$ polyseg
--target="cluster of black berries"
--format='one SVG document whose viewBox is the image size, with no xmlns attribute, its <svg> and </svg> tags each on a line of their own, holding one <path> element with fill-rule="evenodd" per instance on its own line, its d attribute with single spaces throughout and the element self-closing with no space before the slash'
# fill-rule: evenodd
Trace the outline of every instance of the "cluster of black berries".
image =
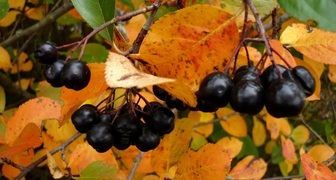
<svg viewBox="0 0 336 180">
<path fill-rule="evenodd" d="M 51 84 L 54 87 L 62 87 L 63 85 L 69 89 L 80 90 L 86 87 L 90 80 L 91 74 L 89 67 L 86 64 L 79 60 L 75 60 L 65 61 L 58 58 L 58 52 L 55 44 L 50 42 L 46 42 L 38 46 L 35 51 L 35 58 L 41 63 L 46 65 L 43 72 L 47 82 Z"/>
<path fill-rule="evenodd" d="M 159 102 L 154 101 L 148 103 L 142 108 L 137 104 L 133 102 L 129 102 L 117 108 L 109 108 L 99 112 L 95 106 L 87 104 L 82 106 L 72 114 L 71 119 L 76 129 L 81 133 L 87 133 L 87 142 L 98 152 L 105 152 L 113 146 L 118 149 L 121 150 L 127 149 L 129 146 L 134 145 L 140 150 L 145 152 L 156 148 L 160 142 L 161 136 L 168 134 L 174 129 L 174 125 L 175 115 L 171 110 L 162 106 Z"/>
<path fill-rule="evenodd" d="M 179 99 L 169 94 L 168 92 L 156 85 L 154 85 L 153 88 L 153 92 L 156 97 L 161 100 L 165 102 L 168 108 L 172 109 L 175 108 L 180 111 L 184 111 L 189 110 L 190 107 L 182 101 Z"/>
<path fill-rule="evenodd" d="M 198 102 L 205 107 L 203 110 L 209 112 L 217 110 L 217 108 L 226 106 L 229 102 L 233 110 L 241 113 L 245 113 L 250 115 L 254 115 L 260 112 L 265 105 L 267 112 L 275 117 L 285 117 L 298 115 L 302 110 L 304 106 L 306 97 L 312 95 L 315 89 L 315 80 L 309 71 L 304 66 L 297 66 L 291 70 L 281 65 L 270 66 L 261 73 L 256 67 L 247 65 L 239 68 L 234 74 L 232 80 L 227 73 L 219 72 L 214 72 L 208 75 L 203 79 L 197 92 Z"/>
</svg>

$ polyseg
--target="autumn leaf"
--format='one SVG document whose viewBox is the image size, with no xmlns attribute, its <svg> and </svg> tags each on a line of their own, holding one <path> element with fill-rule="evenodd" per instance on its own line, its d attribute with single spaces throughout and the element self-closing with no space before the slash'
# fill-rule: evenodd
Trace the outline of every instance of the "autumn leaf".
<svg viewBox="0 0 336 180">
<path fill-rule="evenodd" d="M 104 92 L 108 87 L 105 81 L 104 76 L 104 67 L 105 69 L 104 63 L 90 63 L 86 65 L 88 65 L 91 71 L 91 78 L 89 84 L 83 89 L 79 91 L 76 91 L 62 87 L 60 98 L 64 103 L 62 107 L 62 115 L 66 117 L 64 118 L 59 122 L 61 127 L 67 121 L 70 116 L 69 114 L 72 114 L 79 106 L 81 104 L 86 100 L 91 98 L 95 98 Z M 69 115 L 69 117 L 66 116 Z"/>
<path fill-rule="evenodd" d="M 115 178 L 118 170 L 118 167 L 114 165 L 112 165 L 103 161 L 95 161 L 90 164 L 82 171 L 78 180 L 95 179 L 114 179 L 114 178 L 116 179 L 118 178 Z"/>
<path fill-rule="evenodd" d="M 322 164 L 318 164 L 307 154 L 303 154 L 301 157 L 301 161 L 304 173 L 307 180 L 327 180 L 336 179 L 336 175 L 326 166 Z"/>
<path fill-rule="evenodd" d="M 197 90 L 200 82 L 206 75 L 212 72 L 216 69 L 222 72 L 233 54 L 234 50 L 238 43 L 238 30 L 233 17 L 229 14 L 221 9 L 213 6 L 205 5 L 195 5 L 188 7 L 167 15 L 161 18 L 152 25 L 141 46 L 138 54 L 129 55 L 131 58 L 140 60 L 141 67 L 146 71 L 157 76 L 176 79 L 186 85 L 185 89 L 193 92 Z M 171 94 L 179 99 L 192 106 L 196 106 L 196 97 L 190 97 L 191 99 L 184 98 L 183 89 L 165 89 Z M 177 87 L 179 83 L 174 86 Z"/>
<path fill-rule="evenodd" d="M 263 145 L 266 139 L 266 129 L 263 123 L 254 116 L 253 118 L 253 122 L 252 135 L 253 141 L 256 146 L 260 146 Z"/>
<path fill-rule="evenodd" d="M 45 11 L 47 7 L 44 7 L 40 6 L 35 8 L 30 8 L 27 10 L 25 15 L 29 18 L 35 20 L 40 21 L 38 20 L 42 20 L 45 16 L 44 11 Z"/>
<path fill-rule="evenodd" d="M 217 141 L 216 144 L 221 145 L 222 148 L 228 153 L 229 157 L 233 159 L 233 158 L 237 156 L 242 149 L 244 143 L 237 138 L 233 137 L 224 137 Z"/>
<path fill-rule="evenodd" d="M 33 149 L 29 149 L 29 150 L 20 154 L 16 155 L 12 157 L 11 156 L 11 161 L 14 163 L 23 167 L 27 167 L 29 165 L 33 162 L 34 155 L 34 151 Z M 1 171 L 5 177 L 9 179 L 13 179 L 18 176 L 21 172 L 20 170 L 8 164 L 3 164 L 2 169 L 2 171 Z"/>
<path fill-rule="evenodd" d="M 290 136 L 294 141 L 296 143 L 302 144 L 308 141 L 310 136 L 309 130 L 303 125 L 300 125 L 295 128 L 294 129 L 291 135 Z"/>
<path fill-rule="evenodd" d="M 57 119 L 59 120 L 61 116 L 60 111 L 61 113 L 61 107 L 56 101 L 49 98 L 44 97 L 40 97 L 28 101 L 20 106 L 13 116 L 8 120 L 6 130 L 6 142 L 11 146 L 25 127 L 26 125 L 30 123 L 34 123 L 36 126 L 40 128 L 43 120 L 52 119 Z"/>
<path fill-rule="evenodd" d="M 309 149 L 310 150 L 306 153 L 315 161 L 313 162 L 322 163 L 331 157 L 336 153 L 330 146 L 326 145 L 319 144 L 321 145 L 315 145 Z M 329 165 L 333 164 L 334 161 L 333 161 L 328 164 Z"/>
<path fill-rule="evenodd" d="M 289 160 L 286 160 L 281 162 L 280 161 L 279 166 L 280 170 L 283 176 L 288 176 L 288 173 L 292 171 L 293 169 L 293 164 L 289 162 L 287 161 Z"/>
<path fill-rule="evenodd" d="M 251 155 L 246 157 L 237 163 L 237 165 L 232 169 L 228 175 L 228 178 L 235 179 L 261 179 L 264 175 L 265 174 L 267 169 L 267 165 L 263 159 L 261 158 L 257 158 Z"/>
<path fill-rule="evenodd" d="M 289 160 L 287 161 L 293 164 L 295 164 L 299 161 L 298 160 L 297 156 L 295 152 L 295 148 L 294 144 L 292 140 L 288 138 L 286 138 L 283 136 L 281 136 L 282 155 L 284 156 L 286 160 Z"/>
<path fill-rule="evenodd" d="M 192 121 L 193 125 L 193 130 L 192 141 L 190 146 L 193 150 L 197 150 L 198 149 L 202 146 L 206 144 L 208 142 L 206 138 L 213 132 L 213 123 L 203 124 L 209 122 L 214 119 L 215 115 L 214 113 L 207 113 L 199 111 L 190 111 L 188 115 L 188 119 Z"/>
<path fill-rule="evenodd" d="M 276 51 L 274 52 L 272 52 L 272 54 L 276 63 L 284 66 L 287 67 L 287 64 L 281 59 L 284 58 L 290 66 L 291 67 L 295 67 L 296 65 L 295 59 L 294 58 L 290 52 L 286 49 L 283 46 L 280 41 L 274 39 L 270 39 L 272 40 L 269 40 L 269 43 L 272 48 L 273 51 Z M 269 57 L 268 57 L 264 66 L 264 68 L 265 68 L 272 64 Z M 278 56 L 275 52 L 276 52 L 279 54 Z M 282 58 L 279 57 L 279 56 L 280 54 Z"/>
<path fill-rule="evenodd" d="M 25 52 L 21 52 L 17 61 L 14 65 L 13 63 L 13 67 L 10 72 L 11 74 L 15 74 L 21 71 L 26 72 L 28 72 L 32 70 L 33 66 L 33 62 L 29 59 L 28 60 L 28 56 Z M 14 50 L 14 55 L 17 55 L 17 50 Z"/>
<path fill-rule="evenodd" d="M 216 113 L 219 119 L 220 118 L 224 118 L 227 116 L 229 117 L 222 121 L 220 121 L 222 128 L 230 134 L 237 137 L 245 137 L 247 134 L 247 127 L 245 121 L 239 114 L 235 114 L 235 111 L 231 110 L 233 109 L 225 108 L 220 108 Z"/>
<path fill-rule="evenodd" d="M 280 40 L 282 44 L 287 44 L 295 48 L 299 52 L 313 60 L 327 64 L 336 64 L 335 55 L 336 57 L 336 43 L 334 40 L 336 37 L 336 33 L 330 32 L 315 28 L 309 27 L 309 28 L 304 24 L 292 24 L 292 26 L 288 26 L 285 30 L 281 35 Z"/>
<path fill-rule="evenodd" d="M 222 149 L 220 145 L 212 144 L 207 144 L 201 148 L 196 152 L 192 150 L 188 150 L 186 153 L 181 156 L 178 162 L 177 167 L 176 174 L 174 179 L 178 180 L 181 179 L 220 179 L 226 176 L 230 170 L 231 160 L 227 152 Z"/>
<path fill-rule="evenodd" d="M 331 82 L 336 83 L 336 65 L 330 65 L 328 68 L 328 77 Z"/>
<path fill-rule="evenodd" d="M 186 152 L 189 146 L 192 135 L 192 124 L 189 119 L 185 118 L 181 119 L 176 120 L 175 127 L 173 131 L 168 135 L 165 135 L 160 144 L 157 148 L 153 150 L 151 154 L 152 156 L 152 167 L 154 168 L 155 172 L 161 176 L 165 176 L 163 175 L 168 172 L 169 168 L 170 167 L 179 161 L 180 156 L 185 152 Z"/>
<path fill-rule="evenodd" d="M 17 15 L 21 14 L 20 13 L 19 11 L 11 10 L 12 11 L 8 11 L 8 12 L 4 18 L 0 20 L 0 27 L 6 27 L 10 26 L 13 22 L 15 22 Z"/>
<path fill-rule="evenodd" d="M 47 164 L 51 174 L 52 174 L 53 178 L 55 179 L 59 179 L 63 177 L 64 175 L 64 174 L 59 168 L 55 160 L 51 154 L 47 151 L 46 150 L 47 158 L 47 162 L 48 162 Z"/>
<path fill-rule="evenodd" d="M 141 88 L 148 86 L 165 83 L 168 82 L 174 82 L 174 79 L 164 78 L 154 76 L 150 74 L 147 74 L 135 68 L 133 64 L 131 63 L 129 59 L 124 56 L 111 52 L 110 52 L 107 60 L 105 64 L 105 78 L 107 83 L 109 87 L 114 88 L 130 88 L 134 87 Z"/>
<path fill-rule="evenodd" d="M 4 69 L 2 70 L 7 71 L 12 68 L 12 66 L 10 56 L 6 49 L 4 49 L 1 45 L 0 47 L 0 52 L 1 56 L 0 61 L 0 69 Z"/>
</svg>

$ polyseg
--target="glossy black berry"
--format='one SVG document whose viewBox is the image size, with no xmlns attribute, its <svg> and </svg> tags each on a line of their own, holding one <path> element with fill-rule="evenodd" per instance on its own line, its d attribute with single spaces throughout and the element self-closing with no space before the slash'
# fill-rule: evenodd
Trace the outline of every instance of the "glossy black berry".
<svg viewBox="0 0 336 180">
<path fill-rule="evenodd" d="M 144 113 L 142 114 L 142 118 L 146 121 L 151 119 L 151 115 L 155 109 L 159 108 L 157 107 L 162 107 L 164 106 L 160 103 L 156 101 L 152 101 L 145 105 L 143 109 Z"/>
<path fill-rule="evenodd" d="M 45 66 L 43 73 L 46 80 L 51 86 L 55 87 L 59 87 L 63 86 L 63 83 L 61 81 L 61 72 L 65 64 L 65 61 L 63 60 L 58 60 L 50 64 Z"/>
<path fill-rule="evenodd" d="M 150 126 L 148 127 L 152 128 L 152 129 L 160 134 L 165 134 L 171 131 L 174 126 L 174 122 L 175 116 L 173 112 L 169 109 L 164 107 L 159 107 L 153 111 L 151 115 L 151 118 L 144 121 Z"/>
<path fill-rule="evenodd" d="M 302 112 L 305 102 L 305 96 L 300 87 L 296 82 L 286 79 L 281 79 L 272 83 L 266 92 L 265 103 L 266 108 L 269 114 L 277 118 L 282 117 L 295 116 Z"/>
<path fill-rule="evenodd" d="M 142 111 L 141 113 L 142 109 L 141 106 L 133 102 L 130 103 L 126 103 L 121 107 L 120 114 L 133 114 L 133 116 L 135 112 L 135 116 L 136 115 L 138 119 L 141 119 L 142 115 Z"/>
<path fill-rule="evenodd" d="M 87 132 L 87 136 L 86 137 L 88 142 L 96 151 L 101 153 L 104 152 L 108 151 L 113 145 L 114 143 L 114 137 L 112 134 L 112 129 L 111 124 L 105 123 L 100 123 L 95 125 Z"/>
<path fill-rule="evenodd" d="M 258 71 L 254 68 L 252 69 L 248 69 L 244 71 L 239 71 L 241 72 L 236 73 L 233 79 L 234 84 L 236 84 L 240 81 L 244 81 L 246 80 L 251 81 L 249 80 L 254 81 L 259 81 L 258 75 Z"/>
<path fill-rule="evenodd" d="M 153 88 L 153 92 L 155 96 L 159 99 L 164 101 L 167 95 L 168 95 L 167 91 L 166 91 L 158 86 L 156 85 L 154 85 Z"/>
<path fill-rule="evenodd" d="M 46 64 L 50 64 L 56 61 L 58 57 L 58 53 L 57 48 L 55 44 L 51 42 L 47 42 L 40 45 L 35 49 L 34 54 L 35 58 L 39 63 Z"/>
<path fill-rule="evenodd" d="M 213 72 L 205 77 L 202 81 L 199 88 L 198 92 L 198 96 L 204 101 L 209 104 L 213 104 L 215 106 L 220 107 L 224 107 L 229 102 L 231 90 L 233 86 L 233 82 L 231 78 L 230 78 L 228 74 L 220 72 Z"/>
<path fill-rule="evenodd" d="M 97 110 L 94 106 L 94 108 L 88 105 L 86 107 L 85 105 L 81 107 L 74 112 L 71 117 L 72 122 L 77 130 L 77 131 L 81 133 L 85 133 L 89 131 L 90 128 L 93 128 L 91 127 L 99 122 L 99 117 L 97 113 Z"/>
<path fill-rule="evenodd" d="M 117 137 L 125 136 L 128 137 L 132 138 L 137 136 L 140 135 L 141 131 L 140 126 L 140 121 L 138 118 L 131 114 L 120 114 L 115 120 L 113 124 L 113 130 Z"/>
<path fill-rule="evenodd" d="M 114 147 L 118 149 L 119 150 L 124 150 L 131 146 L 131 145 L 133 142 L 133 138 L 132 138 L 128 136 L 116 136 L 115 138 Z"/>
<path fill-rule="evenodd" d="M 198 96 L 198 92 L 196 92 L 197 102 L 196 110 L 198 110 L 204 112 L 214 112 L 218 110 L 218 107 L 212 104 L 208 103 L 202 99 L 202 98 Z"/>
<path fill-rule="evenodd" d="M 296 79 L 297 82 L 301 85 L 303 89 L 305 94 L 307 97 L 313 94 L 315 90 L 316 85 L 315 80 L 313 76 L 305 67 L 301 66 L 297 66 L 293 68 L 292 71 L 293 74 Z"/>
<path fill-rule="evenodd" d="M 188 106 L 184 103 L 183 102 L 183 101 L 173 96 L 169 95 L 167 95 L 165 101 L 168 107 L 172 109 L 175 108 L 179 110 L 180 111 L 184 111 L 188 110 Z"/>
<path fill-rule="evenodd" d="M 61 80 L 62 82 L 67 88 L 76 90 L 80 90 L 86 87 L 88 84 L 90 80 L 91 74 L 89 67 L 84 63 L 82 61 L 76 60 L 71 60 L 65 64 L 61 73 Z"/>
<path fill-rule="evenodd" d="M 264 89 L 260 83 L 261 82 L 255 81 L 239 81 L 234 87 L 232 90 L 231 94 L 230 103 L 231 107 L 236 111 L 241 113 L 245 113 L 250 115 L 254 115 L 260 112 L 262 109 L 264 105 Z"/>
<path fill-rule="evenodd" d="M 281 74 L 287 70 L 287 68 L 286 67 L 281 65 L 277 65 L 278 69 L 274 66 L 270 65 L 264 70 L 260 76 L 260 79 L 262 84 L 265 89 L 267 89 L 271 83 L 279 79 L 283 75 Z"/>
<path fill-rule="evenodd" d="M 141 135 L 136 138 L 135 137 L 134 143 L 135 141 L 135 146 L 141 151 L 145 152 L 156 148 L 160 143 L 160 135 L 156 132 L 151 129 L 147 124 L 143 123 L 141 127 L 142 132 Z"/>
</svg>

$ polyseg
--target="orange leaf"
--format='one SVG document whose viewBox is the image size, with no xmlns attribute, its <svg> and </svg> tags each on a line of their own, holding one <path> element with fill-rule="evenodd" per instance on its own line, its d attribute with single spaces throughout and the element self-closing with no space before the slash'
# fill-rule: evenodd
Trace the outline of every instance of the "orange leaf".
<svg viewBox="0 0 336 180">
<path fill-rule="evenodd" d="M 32 8 L 28 9 L 26 13 L 26 16 L 31 19 L 36 20 L 38 21 L 43 19 L 45 15 L 44 12 L 46 9 L 45 5 L 44 7 L 40 6 L 41 7 Z"/>
<path fill-rule="evenodd" d="M 308 180 L 327 180 L 336 179 L 336 175 L 326 166 L 322 164 L 318 164 L 307 154 L 303 154 L 301 157 L 301 161 L 305 176 L 307 179 Z"/>
<path fill-rule="evenodd" d="M 296 127 L 293 131 L 291 135 L 291 137 L 294 141 L 295 143 L 304 144 L 307 140 L 308 142 L 309 138 L 310 134 L 308 129 L 304 126 L 302 125 L 300 125 Z"/>
<path fill-rule="evenodd" d="M 287 120 L 288 119 L 282 118 L 277 118 L 278 122 L 279 120 L 280 132 L 286 136 L 289 136 L 291 133 L 291 127 Z"/>
<path fill-rule="evenodd" d="M 86 142 L 80 144 L 75 148 L 71 154 L 68 165 L 71 169 L 71 173 L 76 174 L 80 174 L 81 171 L 86 167 L 93 162 L 98 161 L 103 161 L 109 164 L 115 165 L 118 166 L 115 158 L 111 152 L 110 150 L 104 153 L 99 153 L 94 149 Z"/>
<path fill-rule="evenodd" d="M 11 74 L 15 74 L 19 72 L 20 71 L 27 72 L 31 71 L 33 67 L 33 63 L 32 61 L 28 59 L 28 55 L 24 52 L 23 52 L 19 55 L 18 64 L 16 62 L 13 66 L 13 67 L 10 72 Z M 14 50 L 14 55 L 17 55 L 17 50 Z"/>
<path fill-rule="evenodd" d="M 105 64 L 103 63 L 90 63 L 86 65 L 88 65 L 91 71 L 91 78 L 89 84 L 83 89 L 79 91 L 74 91 L 74 90 L 63 87 L 61 93 L 60 98 L 64 103 L 63 107 L 62 108 L 62 115 L 65 116 L 68 114 L 72 114 L 78 107 L 81 104 L 86 100 L 92 98 L 96 97 L 105 91 L 108 87 L 105 81 L 104 76 L 104 72 Z M 66 122 L 67 118 L 63 118 L 60 122 L 60 126 L 61 126 Z"/>
<path fill-rule="evenodd" d="M 6 27 L 10 26 L 13 22 L 15 22 L 17 15 L 21 13 L 18 11 L 12 10 L 8 12 L 4 18 L 0 20 L 0 27 Z"/>
<path fill-rule="evenodd" d="M 61 107 L 56 101 L 55 101 L 49 98 L 44 97 L 40 97 L 28 101 L 21 105 L 11 118 L 8 120 L 6 130 L 6 142 L 11 146 L 25 127 L 26 125 L 30 123 L 34 123 L 37 127 L 41 127 L 41 124 L 43 120 L 50 119 L 60 119 L 61 113 L 60 115 Z"/>
<path fill-rule="evenodd" d="M 293 164 L 296 164 L 298 160 L 297 155 L 295 153 L 295 147 L 293 141 L 290 139 L 289 138 L 287 139 L 283 136 L 281 136 L 282 152 L 282 154 L 285 158 L 289 162 Z"/>
<path fill-rule="evenodd" d="M 228 153 L 230 158 L 233 158 L 237 156 L 241 150 L 243 146 L 243 144 L 238 138 L 232 137 L 225 137 L 216 142 L 216 144 L 221 145 L 224 150 Z"/>
<path fill-rule="evenodd" d="M 188 119 L 192 121 L 193 123 L 193 134 L 200 134 L 204 136 L 205 137 L 207 137 L 212 133 L 213 129 L 213 124 L 209 124 L 200 126 L 197 126 L 198 124 L 208 122 L 214 119 L 215 116 L 214 113 L 207 113 L 199 111 L 190 111 L 188 115 Z"/>
<path fill-rule="evenodd" d="M 291 67 L 295 67 L 296 65 L 295 59 L 294 58 L 288 50 L 284 48 L 280 41 L 273 39 L 272 39 L 268 41 L 270 45 L 273 49 L 275 51 L 281 55 L 289 64 Z M 277 64 L 283 65 L 287 67 L 286 63 L 282 61 L 282 60 L 277 54 L 273 52 L 272 55 L 273 53 L 274 60 L 275 60 Z M 270 65 L 271 65 L 271 62 L 268 56 L 266 63 L 265 64 L 265 68 Z"/>
<path fill-rule="evenodd" d="M 184 119 L 177 119 L 175 123 L 175 127 L 173 131 L 168 135 L 165 135 L 160 144 L 157 148 L 153 150 L 152 155 L 152 166 L 155 170 L 155 172 L 161 176 L 163 176 L 171 166 L 175 164 L 179 159 L 182 154 L 187 151 L 188 148 L 191 140 L 192 134 L 192 124 L 190 120 L 186 118 L 182 118 Z"/>
<path fill-rule="evenodd" d="M 34 151 L 35 150 L 31 149 L 27 151 L 17 155 L 11 157 L 11 161 L 14 163 L 23 167 L 25 167 L 29 165 L 33 162 L 34 155 Z M 10 165 L 6 164 L 5 163 L 2 167 L 2 171 L 3 175 L 9 179 L 13 179 L 18 176 L 21 172 L 20 170 Z"/>
<path fill-rule="evenodd" d="M 238 114 L 234 115 L 232 115 L 236 112 L 231 109 L 227 108 L 220 108 L 216 113 L 219 118 L 222 118 L 226 116 L 232 116 L 223 121 L 220 121 L 222 128 L 230 134 L 237 137 L 245 137 L 247 134 L 247 128 L 245 120 Z"/>
<path fill-rule="evenodd" d="M 248 53 L 250 60 L 255 61 L 253 62 L 258 62 L 261 58 L 262 56 L 260 52 L 255 48 L 250 46 L 247 46 Z M 239 60 L 243 59 L 245 61 L 244 65 L 246 65 L 247 61 L 247 57 L 246 50 L 243 48 L 241 48 L 239 52 L 238 60 L 239 58 Z"/>
<path fill-rule="evenodd" d="M 137 16 L 136 16 L 129 20 L 129 22 L 123 27 L 125 27 L 127 34 L 128 39 L 129 37 L 129 42 L 131 43 L 135 42 L 134 41 L 137 37 L 141 29 L 145 23 L 146 22 L 146 18 L 145 15 L 141 14 Z"/>
<path fill-rule="evenodd" d="M 186 153 L 181 156 L 178 162 L 177 167 L 176 174 L 174 179 L 220 179 L 225 177 L 229 173 L 231 163 L 231 159 L 226 151 L 223 150 L 220 145 L 212 144 L 207 144 L 201 148 L 196 152 L 192 150 L 187 151 Z"/>
<path fill-rule="evenodd" d="M 336 64 L 335 58 L 336 54 L 336 42 L 333 40 L 336 38 L 336 34 L 333 32 L 326 31 L 319 29 L 310 27 L 309 29 L 305 24 L 293 24 L 287 27 L 280 37 L 280 41 L 284 44 L 288 44 L 295 48 L 299 52 L 313 60 L 327 64 Z"/>
<path fill-rule="evenodd" d="M 321 145 L 314 145 L 307 153 L 314 161 L 318 163 L 322 163 L 334 155 L 334 153 L 336 153 L 330 146 L 326 145 L 325 145 L 319 144 Z M 333 164 L 334 161 L 333 161 L 328 164 L 329 165 Z M 321 153 L 322 152 L 324 153 Z"/>
<path fill-rule="evenodd" d="M 19 154 L 30 149 L 35 148 L 41 145 L 42 144 L 42 140 L 40 136 L 40 130 L 34 123 L 30 123 L 26 125 L 18 137 L 10 148 L 4 151 L 0 152 L 0 158 L 4 158 Z"/>
<path fill-rule="evenodd" d="M 237 45 L 239 40 L 237 27 L 233 17 L 228 13 L 221 9 L 213 6 L 205 5 L 197 5 L 188 7 L 167 15 L 161 18 L 152 25 L 151 29 L 145 38 L 141 46 L 138 54 L 134 54 L 129 57 L 140 60 L 141 66 L 145 71 L 158 76 L 176 79 L 187 85 L 186 89 L 191 89 L 187 91 L 194 91 L 198 90 L 200 81 L 208 74 L 212 72 L 216 69 L 219 71 L 223 71 L 233 53 L 234 50 Z M 195 97 L 187 102 L 180 90 L 171 89 L 164 89 L 174 96 L 192 106 L 197 103 Z"/>
<path fill-rule="evenodd" d="M 254 116 L 253 118 L 253 122 L 252 135 L 253 141 L 256 146 L 260 146 L 263 145 L 266 139 L 266 130 L 264 124 Z"/>
<path fill-rule="evenodd" d="M 267 169 L 267 165 L 263 159 L 254 157 L 254 156 L 251 155 L 246 157 L 237 163 L 237 164 L 230 172 L 228 176 L 229 179 L 261 179 L 264 175 L 265 174 Z"/>
<path fill-rule="evenodd" d="M 331 82 L 336 83 L 336 65 L 330 65 L 328 68 L 328 77 Z"/>
<path fill-rule="evenodd" d="M 270 134 L 271 139 L 277 139 L 279 135 L 280 131 L 280 122 L 277 120 L 279 119 L 267 114 L 267 116 L 263 118 L 266 122 L 266 127 Z"/>
</svg>

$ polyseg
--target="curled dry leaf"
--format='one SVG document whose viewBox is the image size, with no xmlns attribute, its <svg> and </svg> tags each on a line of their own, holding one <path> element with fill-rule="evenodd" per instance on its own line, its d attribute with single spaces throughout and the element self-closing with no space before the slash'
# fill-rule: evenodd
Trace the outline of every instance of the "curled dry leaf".
<svg viewBox="0 0 336 180">
<path fill-rule="evenodd" d="M 124 56 L 111 52 L 110 52 L 107 60 L 105 64 L 105 79 L 109 87 L 114 88 L 130 88 L 134 87 L 141 88 L 148 86 L 165 83 L 170 82 L 174 82 L 175 80 L 173 79 L 157 77 L 150 74 L 145 73 L 135 68 L 133 64 L 131 63 L 129 59 Z"/>
<path fill-rule="evenodd" d="M 177 79 L 180 84 L 171 85 L 176 88 L 182 83 L 186 85 L 181 89 L 169 89 L 163 88 L 171 94 L 191 106 L 196 106 L 196 96 L 191 96 L 187 98 L 181 92 L 186 91 L 193 92 L 197 90 L 202 79 L 208 74 L 212 72 L 216 69 L 219 71 L 223 71 L 237 46 L 239 41 L 239 35 L 237 26 L 234 20 L 236 18 L 220 8 L 207 5 L 196 5 L 188 7 L 167 15 L 161 18 L 152 25 L 141 46 L 138 54 L 133 54 L 129 57 L 141 61 L 140 66 L 147 72 L 162 77 Z"/>
<path fill-rule="evenodd" d="M 46 150 L 47 158 L 47 162 L 48 162 L 47 164 L 51 174 L 52 174 L 53 178 L 55 179 L 59 179 L 63 177 L 64 175 L 64 174 L 59 168 L 55 160 L 51 154 L 47 151 Z"/>
<path fill-rule="evenodd" d="M 264 175 L 265 174 L 267 169 L 267 165 L 265 161 L 261 158 L 257 158 L 251 155 L 246 157 L 237 163 L 237 164 L 230 172 L 228 176 L 228 178 L 235 179 L 261 179 Z"/>
</svg>

